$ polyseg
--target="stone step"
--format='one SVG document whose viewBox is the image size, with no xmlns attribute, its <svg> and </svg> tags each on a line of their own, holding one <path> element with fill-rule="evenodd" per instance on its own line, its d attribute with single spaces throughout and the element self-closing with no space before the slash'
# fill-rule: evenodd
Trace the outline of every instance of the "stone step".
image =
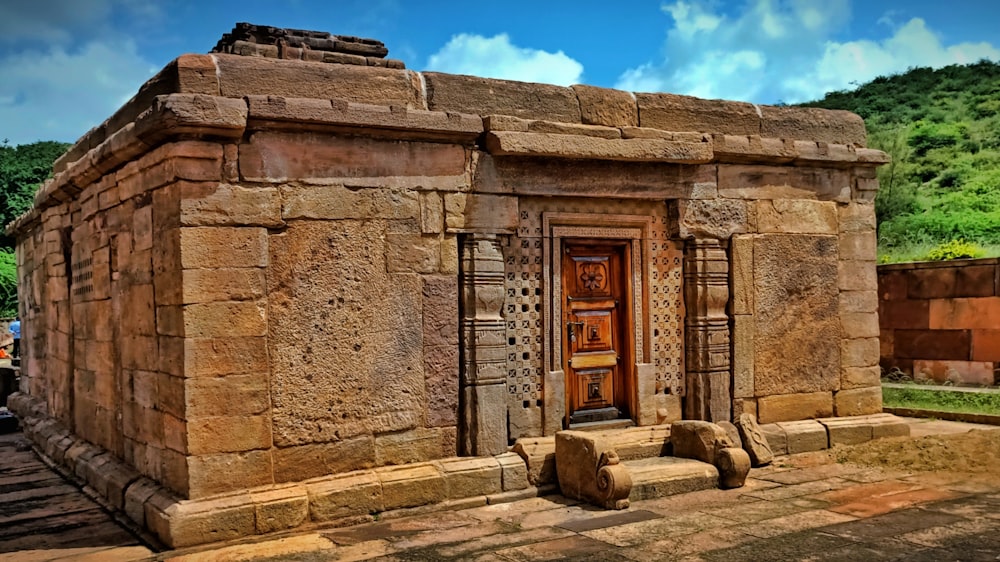
<svg viewBox="0 0 1000 562">
<path fill-rule="evenodd" d="M 715 466 L 701 461 L 665 456 L 626 461 L 622 463 L 628 470 L 632 480 L 632 487 L 629 497 L 630 501 L 650 499 L 714 488 L 719 488 L 719 473 Z"/>
</svg>

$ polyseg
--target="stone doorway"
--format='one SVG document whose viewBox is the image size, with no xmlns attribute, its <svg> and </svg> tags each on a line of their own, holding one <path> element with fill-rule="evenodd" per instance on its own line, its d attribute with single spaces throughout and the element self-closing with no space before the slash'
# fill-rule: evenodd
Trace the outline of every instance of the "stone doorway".
<svg viewBox="0 0 1000 562">
<path fill-rule="evenodd" d="M 625 328 L 633 323 L 631 308 L 632 296 L 630 264 L 630 244 L 624 241 L 592 240 L 566 240 L 563 245 L 561 271 L 563 325 L 566 331 L 563 351 L 567 396 L 567 424 L 571 427 L 575 424 L 634 418 L 634 394 L 635 382 L 627 366 L 632 364 L 631 331 Z"/>
</svg>

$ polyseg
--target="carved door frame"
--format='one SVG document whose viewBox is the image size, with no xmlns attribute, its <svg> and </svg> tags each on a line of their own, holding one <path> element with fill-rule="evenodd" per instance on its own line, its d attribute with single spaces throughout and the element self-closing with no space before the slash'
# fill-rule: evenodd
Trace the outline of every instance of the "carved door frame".
<svg viewBox="0 0 1000 562">
<path fill-rule="evenodd" d="M 649 237 L 654 218 L 647 215 L 620 215 L 546 212 L 542 214 L 543 238 L 543 309 L 544 327 L 543 350 L 545 377 L 544 383 L 543 420 L 544 434 L 549 435 L 561 430 L 566 416 L 566 398 L 565 375 L 563 368 L 563 352 L 561 258 L 565 239 L 574 239 L 627 241 L 630 245 L 631 262 L 630 266 L 632 299 L 630 315 L 633 320 L 630 335 L 635 348 L 631 350 L 633 364 L 624 366 L 624 374 L 631 379 L 633 394 L 637 388 L 636 380 L 638 368 L 649 364 L 651 344 L 651 330 L 649 321 L 651 274 L 651 255 Z M 631 400 L 638 410 L 642 401 L 635 395 Z M 640 417 L 639 412 L 633 412 L 636 419 Z"/>
</svg>

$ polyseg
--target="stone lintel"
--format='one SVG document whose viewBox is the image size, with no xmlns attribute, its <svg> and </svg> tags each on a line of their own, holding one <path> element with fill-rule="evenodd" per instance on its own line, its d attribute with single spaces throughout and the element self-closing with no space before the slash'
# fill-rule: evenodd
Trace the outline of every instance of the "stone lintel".
<svg viewBox="0 0 1000 562">
<path fill-rule="evenodd" d="M 511 131 L 491 131 L 486 134 L 486 149 L 495 156 L 522 156 L 642 162 L 661 162 L 685 164 L 700 164 L 712 161 L 711 147 L 705 142 L 689 142 L 647 138 L 622 139 L 614 138 L 609 139 L 577 134 L 517 132 Z"/>
<path fill-rule="evenodd" d="M 249 105 L 249 115 L 252 125 L 267 124 L 269 128 L 276 128 L 335 130 L 350 130 L 363 129 L 366 136 L 389 136 L 411 140 L 451 141 L 466 144 L 475 140 L 483 132 L 483 122 L 479 116 L 464 113 L 410 109 L 403 106 L 379 105 L 324 99 L 298 98 L 264 95 L 251 95 L 246 98 Z"/>
</svg>

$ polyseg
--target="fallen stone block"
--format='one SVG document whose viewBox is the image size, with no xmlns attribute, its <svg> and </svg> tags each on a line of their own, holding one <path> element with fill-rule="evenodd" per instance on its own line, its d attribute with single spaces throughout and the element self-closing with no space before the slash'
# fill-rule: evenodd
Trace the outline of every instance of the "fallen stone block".
<svg viewBox="0 0 1000 562">
<path fill-rule="evenodd" d="M 751 467 L 750 457 L 742 448 L 722 448 L 716 456 L 720 487 L 724 489 L 730 489 L 742 487 L 745 483 L 746 478 Z"/>
<path fill-rule="evenodd" d="M 789 422 L 778 422 L 777 425 L 784 430 L 787 440 L 788 454 L 793 454 L 828 449 L 829 443 L 826 428 L 816 420 L 802 420 Z"/>
<path fill-rule="evenodd" d="M 754 416 L 747 414 L 741 414 L 738 419 L 736 426 L 740 435 L 742 448 L 748 453 L 751 462 L 751 466 L 756 467 L 764 466 L 772 462 L 774 455 L 767 439 L 758 425 Z"/>
<path fill-rule="evenodd" d="M 607 509 L 626 509 L 629 505 L 629 495 L 633 484 L 628 470 L 620 461 L 616 452 L 608 447 L 607 441 L 600 436 L 592 433 L 573 431 L 562 431 L 555 434 L 556 464 L 560 489 L 565 496 L 586 501 Z"/>
<path fill-rule="evenodd" d="M 530 484 L 534 486 L 539 486 L 556 481 L 555 437 L 542 437 L 540 438 L 523 438 L 517 440 L 512 450 L 522 458 L 527 466 L 527 477 Z"/>
<path fill-rule="evenodd" d="M 718 425 L 707 421 L 685 420 L 676 422 L 671 425 L 671 441 L 673 445 L 673 453 L 675 457 L 695 459 L 715 465 L 716 453 L 718 449 L 732 446 L 733 444 L 724 429 Z"/>
</svg>

